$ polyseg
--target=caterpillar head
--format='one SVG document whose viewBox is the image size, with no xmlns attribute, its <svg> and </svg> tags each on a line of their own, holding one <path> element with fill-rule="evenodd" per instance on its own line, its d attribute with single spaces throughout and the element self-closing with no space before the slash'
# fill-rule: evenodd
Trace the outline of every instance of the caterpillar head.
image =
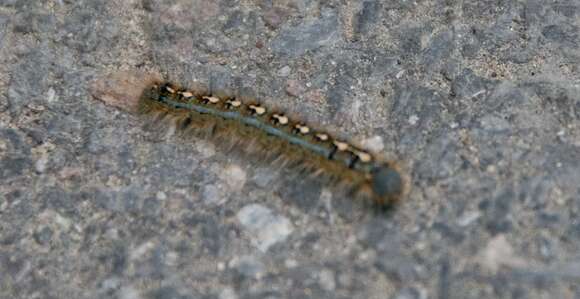
<svg viewBox="0 0 580 299">
<path fill-rule="evenodd" d="M 401 175 L 400 171 L 389 164 L 385 164 L 375 168 L 372 172 L 372 176 L 370 184 L 376 201 L 378 204 L 385 205 L 393 204 L 399 201 L 402 196 L 404 195 L 406 187 L 405 178 Z"/>
</svg>

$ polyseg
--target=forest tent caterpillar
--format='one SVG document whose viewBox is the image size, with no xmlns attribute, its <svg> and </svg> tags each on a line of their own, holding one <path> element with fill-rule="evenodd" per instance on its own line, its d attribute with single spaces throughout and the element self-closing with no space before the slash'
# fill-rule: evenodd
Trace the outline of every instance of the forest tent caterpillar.
<svg viewBox="0 0 580 299">
<path fill-rule="evenodd" d="M 192 134 L 217 141 L 261 157 L 269 156 L 280 157 L 302 169 L 321 174 L 330 181 L 341 184 L 381 205 L 390 205 L 399 201 L 407 191 L 408 180 L 395 163 L 383 160 L 379 157 L 349 142 L 335 138 L 323 131 L 317 130 L 300 121 L 296 121 L 280 111 L 274 111 L 257 102 L 245 102 L 235 98 L 229 98 L 200 93 L 158 80 L 152 80 L 147 82 L 137 104 L 138 113 L 151 116 L 155 121 L 169 122 L 185 134 Z"/>
<path fill-rule="evenodd" d="M 156 123 L 172 125 L 184 135 L 194 135 L 213 140 L 217 143 L 257 157 L 261 160 L 282 161 L 298 170 L 307 171 L 314 175 L 320 175 L 331 183 L 336 184 L 365 198 L 371 199 L 375 203 L 389 206 L 399 201 L 409 192 L 409 176 L 400 169 L 396 162 L 382 160 L 381 157 L 343 140 L 335 138 L 330 134 L 322 130 L 318 130 L 281 112 L 269 108 L 255 101 L 243 101 L 237 98 L 212 95 L 202 91 L 184 89 L 166 82 L 156 73 L 139 73 L 131 71 L 123 71 L 98 78 L 92 83 L 90 91 L 93 96 L 107 104 L 130 112 L 143 114 Z"/>
</svg>

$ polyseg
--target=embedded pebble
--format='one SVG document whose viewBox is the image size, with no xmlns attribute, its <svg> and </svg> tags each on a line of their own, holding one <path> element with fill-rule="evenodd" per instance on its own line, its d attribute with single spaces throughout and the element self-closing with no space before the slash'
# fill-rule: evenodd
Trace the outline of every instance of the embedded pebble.
<svg viewBox="0 0 580 299">
<path fill-rule="evenodd" d="M 418 116 L 414 114 L 409 117 L 408 123 L 413 126 L 417 124 L 419 120 L 419 117 Z"/>
<path fill-rule="evenodd" d="M 269 186 L 278 179 L 279 176 L 277 172 L 273 171 L 272 169 L 264 168 L 260 168 L 256 169 L 255 174 L 252 179 L 252 181 L 256 183 L 256 185 L 262 188 L 265 188 Z"/>
<path fill-rule="evenodd" d="M 266 252 L 270 247 L 276 243 L 284 241 L 293 230 L 293 226 L 288 219 L 282 216 L 274 214 L 270 209 L 258 204 L 250 204 L 241 209 L 237 214 L 237 218 L 242 225 L 249 233 L 255 246 L 263 252 Z"/>
<path fill-rule="evenodd" d="M 52 103 L 58 100 L 58 98 L 56 94 L 56 92 L 52 87 L 48 89 L 47 94 L 47 101 L 50 103 Z"/>
<path fill-rule="evenodd" d="M 274 30 L 278 28 L 282 23 L 284 19 L 285 11 L 279 8 L 272 8 L 264 13 L 263 18 L 267 26 Z"/>
<path fill-rule="evenodd" d="M 46 170 L 48 163 L 48 157 L 44 156 L 41 156 L 35 163 L 35 169 L 37 173 L 44 173 Z"/>
<path fill-rule="evenodd" d="M 205 202 L 209 204 L 220 204 L 224 202 L 226 198 L 223 195 L 219 188 L 215 185 L 204 185 L 202 193 L 202 197 L 204 201 Z"/>
<path fill-rule="evenodd" d="M 288 27 L 282 30 L 278 36 L 271 42 L 271 47 L 274 53 L 282 55 L 287 55 L 293 57 L 298 57 L 310 50 L 311 51 L 323 47 L 330 47 L 340 40 L 339 35 L 340 28 L 336 12 L 332 11 L 324 11 L 318 20 L 303 22 L 298 26 L 294 27 Z"/>
<path fill-rule="evenodd" d="M 300 81 L 292 79 L 286 82 L 286 87 L 285 89 L 288 95 L 292 96 L 297 97 L 304 93 L 306 90 L 306 88 Z"/>
<path fill-rule="evenodd" d="M 487 245 L 480 254 L 480 262 L 484 267 L 492 272 L 496 272 L 501 266 L 516 267 L 521 267 L 526 265 L 526 261 L 515 253 L 513 248 L 507 239 L 505 235 L 498 235 L 489 241 Z"/>
<path fill-rule="evenodd" d="M 122 287 L 120 291 L 119 292 L 118 298 L 121 299 L 141 299 L 142 297 L 139 292 L 138 290 L 133 287 L 128 286 L 126 287 Z"/>
<path fill-rule="evenodd" d="M 458 225 L 464 227 L 469 225 L 474 222 L 481 217 L 481 213 L 480 213 L 476 211 L 471 211 L 473 212 L 467 212 L 458 219 L 457 222 Z"/>
<path fill-rule="evenodd" d="M 229 267 L 237 270 L 237 272 L 246 277 L 258 279 L 262 277 L 266 269 L 265 265 L 259 260 L 254 256 L 240 256 L 242 257 L 237 257 L 233 259 L 229 262 Z"/>
<path fill-rule="evenodd" d="M 156 198 L 159 200 L 163 201 L 167 199 L 167 197 L 166 193 L 162 191 L 158 191 L 156 194 Z"/>
<path fill-rule="evenodd" d="M 377 135 L 366 139 L 362 141 L 362 144 L 364 148 L 372 152 L 381 152 L 384 148 L 384 142 L 382 137 Z"/>
<path fill-rule="evenodd" d="M 196 149 L 199 154 L 200 159 L 206 159 L 210 158 L 216 154 L 216 149 L 214 144 L 210 142 L 203 140 L 197 140 L 195 144 Z"/>
<path fill-rule="evenodd" d="M 319 273 L 318 277 L 319 279 L 319 283 L 322 288 L 328 291 L 334 291 L 336 286 L 335 275 L 333 271 L 326 269 L 324 269 Z"/>
<path fill-rule="evenodd" d="M 219 295 L 219 299 L 237 299 L 238 297 L 234 290 L 235 289 L 229 288 L 231 287 L 226 287 L 221 291 Z"/>
<path fill-rule="evenodd" d="M 241 190 L 244 186 L 246 182 L 247 178 L 246 172 L 238 165 L 231 165 L 226 168 L 221 177 L 230 188 L 234 190 Z"/>
<path fill-rule="evenodd" d="M 424 290 L 414 288 L 410 287 L 411 288 L 404 288 L 399 291 L 394 297 L 391 298 L 395 299 L 426 299 L 427 297 Z"/>
<path fill-rule="evenodd" d="M 281 77 L 286 77 L 290 74 L 291 70 L 292 69 L 288 66 L 285 66 L 278 70 L 278 71 L 277 75 Z"/>
</svg>

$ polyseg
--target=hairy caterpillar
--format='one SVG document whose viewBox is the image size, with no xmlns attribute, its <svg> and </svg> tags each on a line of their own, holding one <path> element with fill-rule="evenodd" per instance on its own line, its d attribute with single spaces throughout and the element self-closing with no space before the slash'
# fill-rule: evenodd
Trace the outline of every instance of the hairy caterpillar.
<svg viewBox="0 0 580 299">
<path fill-rule="evenodd" d="M 140 73 L 126 71 L 111 74 L 98 78 L 91 84 L 90 91 L 93 97 L 109 105 L 134 113 L 144 115 L 154 124 L 170 125 L 184 135 L 191 135 L 213 140 L 217 144 L 255 157 L 264 162 L 279 162 L 301 172 L 303 171 L 347 190 L 349 194 L 368 199 L 377 204 L 389 206 L 399 201 L 409 190 L 409 177 L 396 163 L 384 159 L 348 142 L 336 138 L 322 130 L 318 130 L 283 113 L 266 107 L 254 100 L 243 100 L 231 97 L 211 95 L 202 88 L 195 90 L 187 90 L 166 82 L 156 73 Z"/>
<path fill-rule="evenodd" d="M 194 135 L 211 139 L 222 145 L 255 155 L 265 161 L 282 160 L 286 164 L 325 178 L 330 182 L 345 186 L 349 194 L 356 194 L 380 205 L 391 205 L 399 201 L 405 194 L 408 184 L 408 179 L 394 162 L 382 160 L 380 157 L 350 143 L 336 138 L 321 130 L 317 130 L 302 122 L 294 120 L 283 113 L 266 107 L 255 101 L 243 101 L 234 97 L 220 97 L 202 92 L 182 88 L 170 83 L 152 79 L 145 87 L 139 98 L 136 108 L 140 114 L 147 115 L 155 122 L 169 123 L 185 135 Z"/>
</svg>

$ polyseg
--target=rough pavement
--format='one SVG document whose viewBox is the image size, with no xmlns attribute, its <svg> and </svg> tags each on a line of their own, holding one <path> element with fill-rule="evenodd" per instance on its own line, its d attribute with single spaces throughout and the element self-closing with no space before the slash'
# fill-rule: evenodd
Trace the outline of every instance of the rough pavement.
<svg viewBox="0 0 580 299">
<path fill-rule="evenodd" d="M 416 1 L 224 0 L 111 0 L 4 0 L 0 2 L 0 298 L 117 298 L 121 299 L 250 298 L 580 298 L 580 2 L 574 0 L 476 1 L 420 0 Z M 401 158 L 412 172 L 411 196 L 393 212 L 377 213 L 339 196 L 331 189 L 297 179 L 285 171 L 236 159 L 205 140 L 183 140 L 149 131 L 134 116 L 94 100 L 89 93 L 92 82 L 100 76 L 127 70 L 154 71 L 183 84 L 199 81 L 214 90 L 254 96 Z"/>
</svg>

